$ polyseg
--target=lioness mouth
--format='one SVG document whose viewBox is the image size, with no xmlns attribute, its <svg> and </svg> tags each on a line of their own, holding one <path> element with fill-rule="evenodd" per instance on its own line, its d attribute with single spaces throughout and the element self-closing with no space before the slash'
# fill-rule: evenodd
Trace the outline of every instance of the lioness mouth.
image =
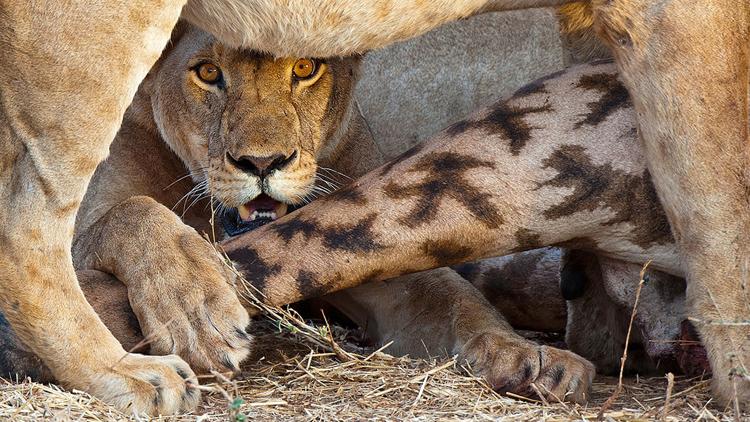
<svg viewBox="0 0 750 422">
<path fill-rule="evenodd" d="M 262 194 L 251 201 L 237 208 L 239 215 L 242 220 L 251 222 L 260 219 L 269 219 L 272 221 L 284 216 L 287 212 L 288 207 L 287 204 L 276 200 L 265 194 Z"/>
<path fill-rule="evenodd" d="M 222 224 L 226 233 L 230 236 L 234 236 L 257 228 L 273 221 L 286 215 L 289 209 L 287 204 L 276 200 L 265 194 L 261 194 L 253 200 L 246 203 L 235 209 L 229 210 L 222 217 Z"/>
</svg>

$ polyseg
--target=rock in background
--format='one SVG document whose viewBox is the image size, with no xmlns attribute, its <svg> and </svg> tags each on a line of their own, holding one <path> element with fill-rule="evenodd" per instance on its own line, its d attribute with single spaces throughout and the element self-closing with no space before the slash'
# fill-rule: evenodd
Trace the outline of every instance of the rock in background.
<svg viewBox="0 0 750 422">
<path fill-rule="evenodd" d="M 538 78 L 562 69 L 568 64 L 570 56 L 563 44 L 556 15 L 553 9 L 533 9 L 517 11 L 485 14 L 446 25 L 424 35 L 368 54 L 364 62 L 363 71 L 356 95 L 356 104 L 367 121 L 370 130 L 386 158 L 390 159 L 443 128 L 476 110 L 512 93 L 521 86 Z"/>
</svg>

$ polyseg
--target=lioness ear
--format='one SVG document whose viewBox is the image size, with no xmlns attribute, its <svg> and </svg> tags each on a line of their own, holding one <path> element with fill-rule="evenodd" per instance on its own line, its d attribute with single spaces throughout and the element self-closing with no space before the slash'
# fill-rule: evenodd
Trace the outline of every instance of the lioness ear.
<svg viewBox="0 0 750 422">
<path fill-rule="evenodd" d="M 361 75 L 361 65 L 365 56 L 364 52 L 363 54 L 355 54 L 348 56 L 343 56 L 342 59 L 345 62 L 349 64 L 349 76 L 353 78 L 356 83 Z"/>
<path fill-rule="evenodd" d="M 179 41 L 188 31 L 190 29 L 194 27 L 186 21 L 180 18 L 175 26 L 172 31 L 169 42 L 162 53 L 162 57 L 166 56 L 169 52 Z"/>
</svg>

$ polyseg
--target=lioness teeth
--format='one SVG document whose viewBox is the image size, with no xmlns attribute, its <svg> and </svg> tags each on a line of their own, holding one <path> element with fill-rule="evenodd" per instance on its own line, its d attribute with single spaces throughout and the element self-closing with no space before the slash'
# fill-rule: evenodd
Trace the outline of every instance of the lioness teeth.
<svg viewBox="0 0 750 422">
<path fill-rule="evenodd" d="M 277 218 L 275 212 L 269 211 L 255 211 L 251 214 L 250 219 L 250 221 L 254 221 L 258 218 L 268 218 L 274 220 Z"/>
<path fill-rule="evenodd" d="M 251 222 L 260 219 L 266 219 L 275 220 L 287 214 L 288 210 L 288 204 L 276 200 L 265 194 L 262 194 L 254 199 L 244 204 L 237 207 L 238 213 L 241 220 L 247 222 Z"/>
<path fill-rule="evenodd" d="M 277 207 L 278 211 L 264 210 L 256 210 L 250 211 L 249 207 L 243 205 L 238 207 L 238 211 L 240 218 L 244 221 L 254 221 L 259 218 L 264 219 L 268 219 L 275 220 L 281 216 L 285 215 L 287 211 L 287 207 L 285 203 L 283 207 Z"/>
<path fill-rule="evenodd" d="M 242 220 L 246 221 L 250 220 L 251 216 L 250 209 L 246 205 L 242 205 L 238 207 L 238 212 Z"/>
<path fill-rule="evenodd" d="M 280 202 L 276 205 L 275 210 L 275 215 L 278 217 L 274 217 L 274 219 L 283 217 L 283 216 L 287 214 L 288 210 L 288 204 L 281 202 Z"/>
</svg>

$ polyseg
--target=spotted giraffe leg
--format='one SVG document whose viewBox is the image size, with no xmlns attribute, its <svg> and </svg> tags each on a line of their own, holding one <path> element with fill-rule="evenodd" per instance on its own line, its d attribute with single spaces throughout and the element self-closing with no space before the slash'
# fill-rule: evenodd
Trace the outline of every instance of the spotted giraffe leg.
<svg viewBox="0 0 750 422">
<path fill-rule="evenodd" d="M 747 282 L 750 259 L 750 206 L 748 202 L 748 94 L 750 55 L 750 3 L 730 0 L 717 0 L 706 3 L 687 0 L 656 2 L 645 0 L 595 1 L 597 23 L 612 47 L 624 81 L 632 95 L 650 171 L 685 260 L 688 281 L 687 294 L 688 315 L 695 322 L 708 352 L 712 367 L 715 393 L 724 402 L 750 403 L 750 287 Z"/>
</svg>

